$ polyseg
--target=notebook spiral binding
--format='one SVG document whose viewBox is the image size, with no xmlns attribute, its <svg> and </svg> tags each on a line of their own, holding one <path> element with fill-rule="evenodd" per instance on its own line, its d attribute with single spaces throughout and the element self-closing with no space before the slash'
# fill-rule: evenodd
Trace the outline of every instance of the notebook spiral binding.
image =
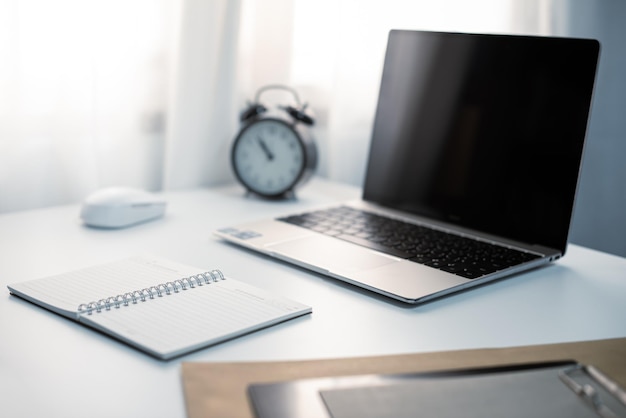
<svg viewBox="0 0 626 418">
<path fill-rule="evenodd" d="M 160 297 L 199 286 L 206 285 L 226 279 L 223 274 L 219 269 L 210 271 L 171 281 L 142 289 L 124 293 L 87 303 L 80 304 L 77 309 L 79 314 L 86 314 L 91 315 L 94 311 L 98 313 L 113 308 L 120 308 L 120 306 L 128 306 L 130 303 L 135 304 L 139 301 L 144 302 L 155 297 Z"/>
</svg>

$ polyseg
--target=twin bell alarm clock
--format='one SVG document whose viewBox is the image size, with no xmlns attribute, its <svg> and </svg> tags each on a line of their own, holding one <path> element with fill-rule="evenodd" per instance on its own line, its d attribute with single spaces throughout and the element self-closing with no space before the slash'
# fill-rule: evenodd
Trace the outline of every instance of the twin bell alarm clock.
<svg viewBox="0 0 626 418">
<path fill-rule="evenodd" d="M 232 145 L 231 158 L 232 166 L 237 179 L 249 193 L 268 199 L 280 199 L 293 197 L 295 189 L 305 183 L 312 176 L 317 164 L 317 150 L 310 129 L 315 120 L 306 112 L 306 104 L 302 106 L 295 90 L 285 86 L 271 85 L 260 88 L 257 92 L 255 99 L 240 115 L 241 127 Z M 287 90 L 294 97 L 296 105 L 278 106 L 273 112 L 260 103 L 260 97 L 266 90 Z"/>
</svg>

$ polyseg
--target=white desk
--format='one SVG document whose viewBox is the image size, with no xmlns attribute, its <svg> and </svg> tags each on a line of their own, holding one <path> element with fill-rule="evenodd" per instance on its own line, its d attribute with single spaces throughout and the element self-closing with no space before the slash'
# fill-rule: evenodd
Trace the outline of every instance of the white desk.
<svg viewBox="0 0 626 418">
<path fill-rule="evenodd" d="M 238 222 L 285 213 L 358 196 L 358 189 L 316 180 L 301 191 L 298 201 L 278 203 L 243 199 L 239 187 L 172 192 L 166 194 L 170 204 L 165 219 L 122 230 L 94 230 L 80 225 L 76 205 L 0 215 L 0 283 L 5 293 L 0 299 L 0 417 L 183 417 L 185 413 L 180 375 L 180 361 L 222 361 L 326 358 L 564 342 L 626 336 L 626 259 L 571 245 L 566 257 L 551 266 L 418 307 L 408 307 L 301 269 L 260 256 L 219 241 L 211 235 L 211 230 Z M 71 321 L 9 295 L 6 284 L 68 271 L 142 252 L 149 252 L 202 268 L 218 267 L 230 276 L 273 290 L 312 306 L 313 314 L 164 363 Z"/>
</svg>

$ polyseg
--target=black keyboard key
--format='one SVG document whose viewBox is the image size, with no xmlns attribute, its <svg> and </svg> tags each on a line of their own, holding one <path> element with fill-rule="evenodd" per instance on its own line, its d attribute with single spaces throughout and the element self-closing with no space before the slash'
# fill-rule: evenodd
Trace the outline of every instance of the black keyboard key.
<svg viewBox="0 0 626 418">
<path fill-rule="evenodd" d="M 484 275 L 471 269 L 463 269 L 455 273 L 456 274 L 465 278 L 470 279 L 474 279 L 482 276 Z"/>
<path fill-rule="evenodd" d="M 455 274 L 459 274 L 461 272 L 465 269 L 463 264 L 459 263 L 444 263 L 439 269 L 447 272 Z"/>
</svg>

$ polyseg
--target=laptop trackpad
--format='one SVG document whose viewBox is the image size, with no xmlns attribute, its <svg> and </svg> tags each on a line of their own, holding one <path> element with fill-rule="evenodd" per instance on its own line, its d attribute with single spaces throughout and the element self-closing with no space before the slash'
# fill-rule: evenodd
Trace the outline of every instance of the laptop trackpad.
<svg viewBox="0 0 626 418">
<path fill-rule="evenodd" d="M 354 272 L 373 269 L 387 264 L 399 262 L 399 259 L 374 252 L 374 251 L 332 238 L 323 236 L 309 236 L 274 244 L 268 245 L 266 249 L 278 255 L 286 257 L 299 264 L 305 264 L 317 270 L 324 269 L 331 273 Z"/>
</svg>

